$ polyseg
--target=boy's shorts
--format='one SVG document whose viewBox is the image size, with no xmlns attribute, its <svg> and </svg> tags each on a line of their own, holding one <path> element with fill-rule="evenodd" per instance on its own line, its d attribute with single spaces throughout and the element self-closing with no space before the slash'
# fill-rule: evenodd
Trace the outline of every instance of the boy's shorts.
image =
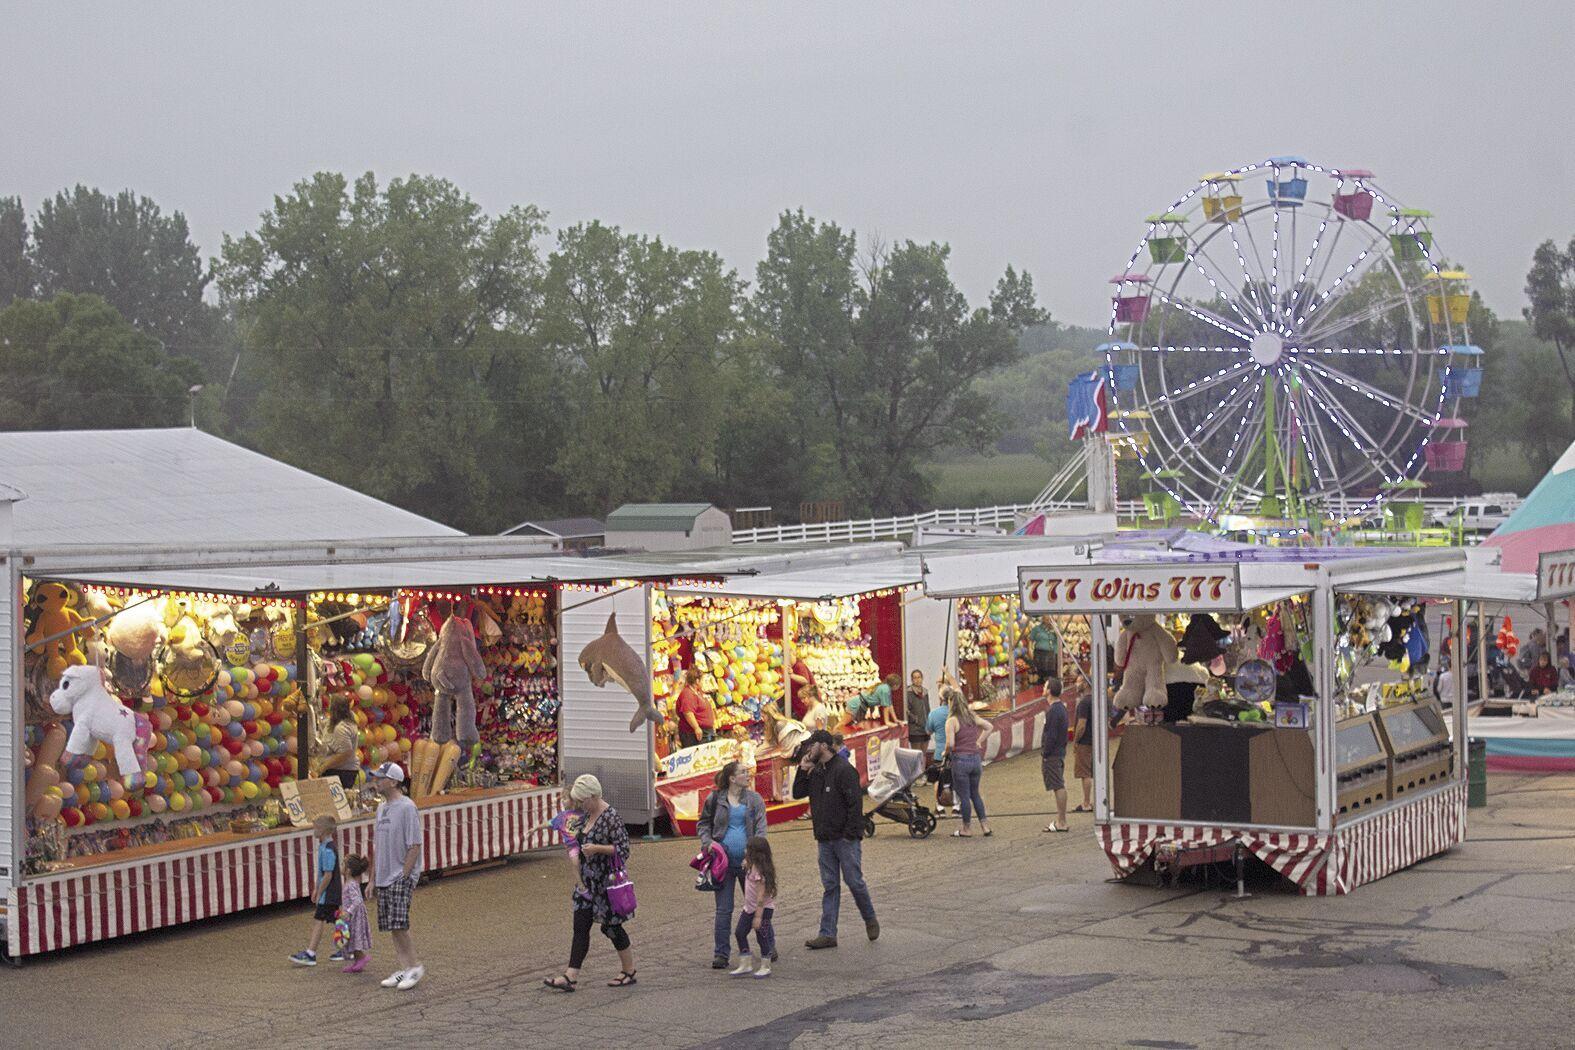
<svg viewBox="0 0 1575 1050">
<path fill-rule="evenodd" d="M 332 923 L 337 920 L 340 904 L 326 901 L 315 904 L 314 915 L 314 920 L 319 922 Z"/>
</svg>

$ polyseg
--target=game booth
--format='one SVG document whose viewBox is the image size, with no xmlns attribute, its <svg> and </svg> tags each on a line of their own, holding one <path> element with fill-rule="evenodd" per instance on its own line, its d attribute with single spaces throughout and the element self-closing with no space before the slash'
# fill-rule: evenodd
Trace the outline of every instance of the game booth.
<svg viewBox="0 0 1575 1050">
<path fill-rule="evenodd" d="M 426 871 L 438 873 L 550 845 L 561 768 L 616 773 L 621 754 L 650 755 L 651 727 L 630 727 L 637 699 L 606 680 L 622 652 L 640 658 L 619 636 L 609 597 L 632 595 L 643 609 L 650 567 L 607 559 L 521 556 L 530 544 L 444 538 L 265 550 L 35 552 L 6 559 L 0 617 L 0 874 L 6 954 L 14 958 L 304 897 L 311 888 L 311 817 L 335 815 L 346 851 L 370 853 L 372 796 L 362 777 L 317 776 L 335 711 L 354 719 L 357 766 L 404 763 L 424 822 Z M 650 820 L 649 764 L 619 799 L 632 821 Z M 643 625 L 636 616 L 621 625 L 643 647 Z"/>
<path fill-rule="evenodd" d="M 841 733 L 851 761 L 866 786 L 907 736 L 900 690 L 894 690 L 890 721 L 877 710 L 865 711 L 861 703 L 887 675 L 903 676 L 903 602 L 918 590 L 918 574 L 913 562 L 899 557 L 870 564 L 840 565 L 719 580 L 680 580 L 652 590 L 650 611 L 653 696 L 665 719 L 652 757 L 657 773 L 656 793 L 676 832 L 690 835 L 717 773 L 728 761 L 741 760 L 754 769 L 754 787 L 766 801 L 768 824 L 794 819 L 806 811 L 807 801 L 792 799 L 792 751 L 813 727 Z M 698 688 L 715 710 L 715 740 L 680 748 L 675 706 L 687 669 L 699 671 Z M 794 677 L 814 682 L 818 698 L 812 706 Z"/>
<path fill-rule="evenodd" d="M 1019 570 L 1024 612 L 1088 616 L 1092 628 L 1093 681 L 1120 683 L 1094 692 L 1095 831 L 1118 877 L 1149 869 L 1162 876 L 1190 867 L 1235 862 L 1254 856 L 1306 894 L 1341 894 L 1452 847 L 1465 836 L 1467 798 L 1464 682 L 1458 677 L 1447 713 L 1424 678 L 1441 640 L 1428 637 L 1428 606 L 1444 602 L 1456 652 L 1462 651 L 1464 602 L 1495 598 L 1505 587 L 1500 574 L 1466 569 L 1464 552 L 1411 553 L 1335 548 L 1256 548 L 1156 555 L 1090 545 L 1057 564 L 1026 565 Z M 1112 714 L 1121 717 L 1121 739 L 1111 737 Z"/>
</svg>

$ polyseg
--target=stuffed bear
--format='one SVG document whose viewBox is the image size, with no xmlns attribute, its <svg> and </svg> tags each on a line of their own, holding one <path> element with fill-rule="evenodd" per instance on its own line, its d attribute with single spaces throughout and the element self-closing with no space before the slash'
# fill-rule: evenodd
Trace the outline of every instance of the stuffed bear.
<svg viewBox="0 0 1575 1050">
<path fill-rule="evenodd" d="M 487 670 L 478 649 L 474 630 L 467 619 L 449 613 L 438 634 L 438 640 L 428 651 L 423 667 L 423 676 L 432 686 L 435 694 L 431 738 L 436 744 L 445 744 L 455 739 L 455 708 L 458 707 L 458 740 L 466 749 L 480 740 L 476 725 L 476 708 L 473 687 L 475 681 L 487 679 Z"/>
<path fill-rule="evenodd" d="M 77 634 L 72 632 L 87 620 L 74 609 L 76 594 L 64 585 L 52 582 L 40 583 L 34 590 L 33 599 L 39 610 L 26 639 L 29 650 L 37 650 L 45 654 L 49 678 L 58 678 L 69 666 L 86 664 L 86 657 L 80 647 Z"/>
<path fill-rule="evenodd" d="M 131 661 L 142 662 L 148 660 L 161 640 L 164 632 L 163 618 L 156 601 L 144 601 L 115 615 L 106 625 L 106 640 L 115 652 Z"/>
<path fill-rule="evenodd" d="M 79 666 L 66 669 L 50 699 L 50 706 L 58 714 L 72 718 L 72 727 L 62 754 L 68 760 L 92 753 L 95 740 L 112 746 L 118 771 L 122 777 L 136 776 L 145 770 L 148 750 L 152 736 L 151 723 L 146 715 L 132 711 L 104 689 L 98 668 Z"/>
<path fill-rule="evenodd" d="M 1179 661 L 1179 650 L 1173 637 L 1149 614 L 1140 614 L 1132 617 L 1119 634 L 1115 650 L 1116 666 L 1123 674 L 1122 683 L 1114 698 L 1115 707 L 1122 709 L 1141 707 L 1162 708 L 1167 704 L 1166 677 L 1167 667 Z"/>
</svg>

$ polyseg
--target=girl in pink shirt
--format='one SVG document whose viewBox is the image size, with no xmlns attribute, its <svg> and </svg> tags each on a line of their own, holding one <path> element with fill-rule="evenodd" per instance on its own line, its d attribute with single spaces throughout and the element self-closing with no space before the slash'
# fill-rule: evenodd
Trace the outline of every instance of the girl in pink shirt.
<svg viewBox="0 0 1575 1050">
<path fill-rule="evenodd" d="M 768 977 L 771 971 L 770 961 L 775 951 L 775 943 L 772 919 L 777 893 L 777 880 L 769 843 L 764 836 L 756 836 L 746 842 L 744 862 L 744 903 L 734 934 L 741 954 L 739 966 L 729 973 L 733 976 L 752 974 L 756 977 Z M 751 928 L 755 934 L 758 951 L 750 953 L 748 937 Z"/>
</svg>

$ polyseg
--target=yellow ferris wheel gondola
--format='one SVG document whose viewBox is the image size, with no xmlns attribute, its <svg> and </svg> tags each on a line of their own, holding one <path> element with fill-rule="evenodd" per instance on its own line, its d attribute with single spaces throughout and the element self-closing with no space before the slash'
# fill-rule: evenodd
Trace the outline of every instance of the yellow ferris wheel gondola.
<svg viewBox="0 0 1575 1050">
<path fill-rule="evenodd" d="M 1109 415 L 1111 422 L 1121 422 L 1122 426 L 1120 433 L 1114 430 L 1108 431 L 1108 440 L 1116 460 L 1138 459 L 1150 450 L 1150 435 L 1146 429 L 1152 413 L 1142 409 L 1112 411 Z"/>
<path fill-rule="evenodd" d="M 1429 317 L 1433 325 L 1443 325 L 1446 312 L 1450 325 L 1464 325 L 1468 320 L 1471 297 L 1466 285 L 1470 275 L 1459 269 L 1427 274 L 1424 279 L 1435 283 L 1429 284 L 1426 299 Z"/>
<path fill-rule="evenodd" d="M 1242 181 L 1242 175 L 1226 172 L 1213 172 L 1202 177 L 1207 186 L 1202 203 L 1205 220 L 1215 222 L 1236 222 L 1243 218 L 1243 198 L 1238 184 Z"/>
</svg>

